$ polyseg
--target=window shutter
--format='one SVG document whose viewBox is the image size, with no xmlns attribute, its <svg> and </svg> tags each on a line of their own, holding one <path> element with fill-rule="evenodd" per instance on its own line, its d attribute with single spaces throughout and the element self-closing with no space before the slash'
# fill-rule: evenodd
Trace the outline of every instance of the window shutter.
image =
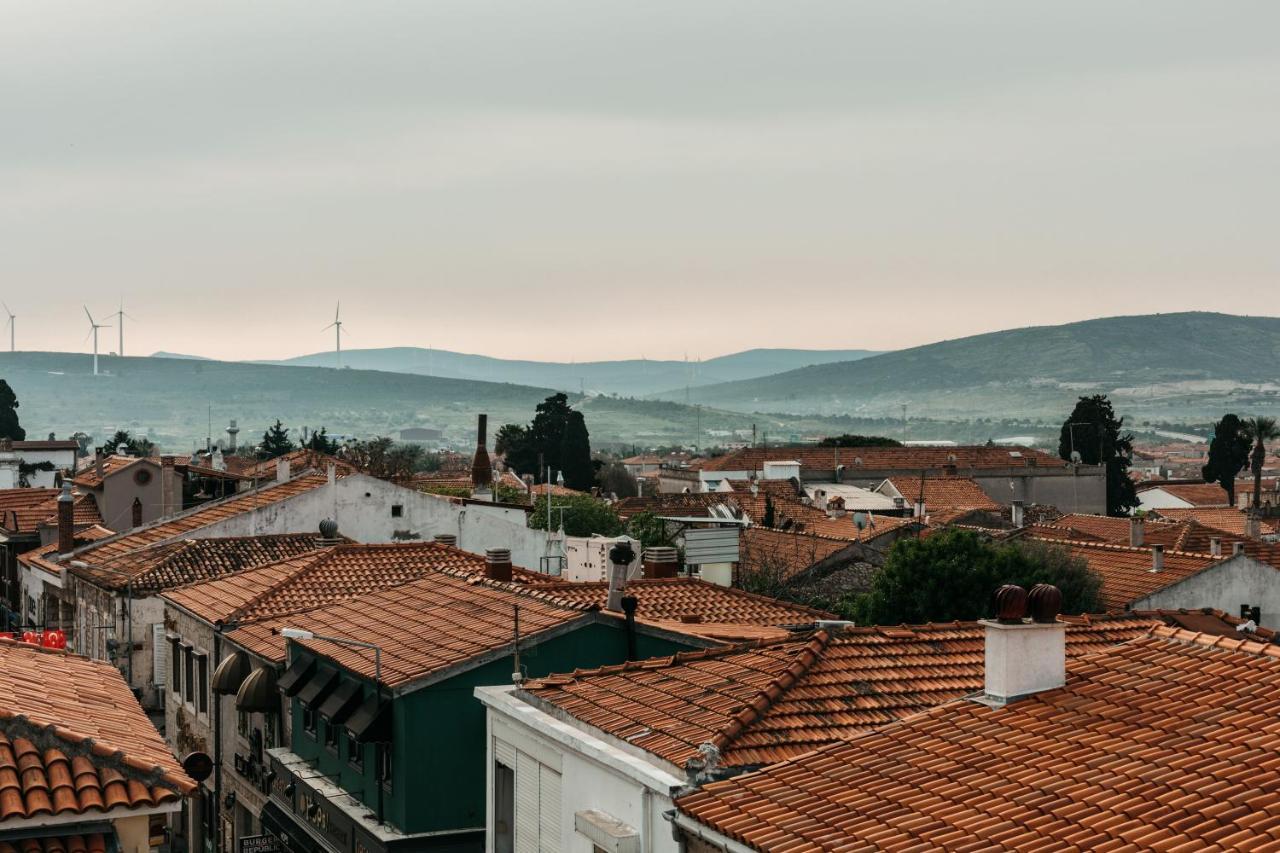
<svg viewBox="0 0 1280 853">
<path fill-rule="evenodd" d="M 208 664 L 209 660 L 208 656 L 204 654 L 197 655 L 198 673 L 198 690 L 197 703 L 198 711 L 202 713 L 208 713 Z"/>
<path fill-rule="evenodd" d="M 539 853 L 540 816 L 539 811 L 539 765 L 537 761 L 522 752 L 518 752 L 515 779 L 516 796 L 515 809 L 515 853 Z"/>
<path fill-rule="evenodd" d="M 175 637 L 170 639 L 170 659 L 171 685 L 172 691 L 180 696 L 181 692 L 181 652 L 179 639 Z"/>
<path fill-rule="evenodd" d="M 539 833 L 540 840 L 539 849 L 540 853 L 559 853 L 561 838 L 561 774 L 545 766 L 539 765 L 540 781 L 539 790 L 540 794 L 539 809 L 540 822 Z"/>
<path fill-rule="evenodd" d="M 165 684 L 166 662 L 166 633 L 163 623 L 152 623 L 153 683 L 156 687 L 161 687 Z"/>
<path fill-rule="evenodd" d="M 517 762 L 516 755 L 516 751 L 513 746 L 495 737 L 494 744 L 494 756 L 496 761 L 514 770 Z"/>
</svg>

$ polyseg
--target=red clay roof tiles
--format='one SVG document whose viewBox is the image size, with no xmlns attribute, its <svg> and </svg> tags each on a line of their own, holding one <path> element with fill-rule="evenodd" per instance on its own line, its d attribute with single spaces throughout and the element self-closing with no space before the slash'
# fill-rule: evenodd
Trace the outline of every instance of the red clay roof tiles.
<svg viewBox="0 0 1280 853">
<path fill-rule="evenodd" d="M 54 835 L 18 838 L 11 841 L 0 840 L 0 853 L 106 853 L 107 845 L 107 837 L 101 833 L 89 833 L 85 834 Z"/>
<path fill-rule="evenodd" d="M 838 849 L 922 850 L 1019 849 L 1161 850 L 1266 849 L 1280 840 L 1280 728 L 1280 647 L 1159 627 L 1151 635 L 1070 662 L 1067 685 L 998 710 L 964 700 L 948 703 L 866 735 L 833 744 L 757 772 L 710 784 L 675 801 L 683 815 L 758 850 L 812 851 Z"/>
<path fill-rule="evenodd" d="M 761 471 L 765 461 L 800 461 L 803 471 L 834 472 L 836 465 L 844 465 L 846 478 L 856 478 L 860 469 L 871 471 L 941 469 L 954 464 L 959 471 L 1026 467 L 1030 459 L 1039 467 L 1066 467 L 1066 462 L 1042 451 L 1023 447 L 997 447 L 975 446 L 953 447 L 889 447 L 831 448 L 802 446 L 794 447 L 747 448 L 711 459 L 702 468 L 707 471 Z"/>
<path fill-rule="evenodd" d="M 923 482 L 923 492 L 926 511 L 949 509 L 986 509 L 999 512 L 1000 505 L 990 498 L 972 478 L 943 476 L 945 477 L 924 477 Z M 922 487 L 921 477 L 897 475 L 886 480 L 880 489 L 891 495 L 894 491 L 911 505 L 920 498 Z M 883 486 L 893 487 L 886 491 Z"/>
<path fill-rule="evenodd" d="M 117 807 L 131 808 L 149 806 L 177 799 L 195 789 L 194 781 L 188 778 L 136 701 L 118 670 L 111 665 L 7 640 L 0 640 L 0 767 L 0 827 L 6 819 L 103 811 Z"/>
</svg>

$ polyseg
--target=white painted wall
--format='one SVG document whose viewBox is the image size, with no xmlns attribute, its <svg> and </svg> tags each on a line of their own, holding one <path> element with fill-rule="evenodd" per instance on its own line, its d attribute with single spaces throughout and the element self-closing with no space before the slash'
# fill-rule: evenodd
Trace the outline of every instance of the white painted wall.
<svg viewBox="0 0 1280 853">
<path fill-rule="evenodd" d="M 523 510 L 498 505 L 460 504 L 441 496 L 429 495 L 358 473 L 304 493 L 216 523 L 187 535 L 200 538 L 317 531 L 321 519 L 334 518 L 341 534 L 363 543 L 382 543 L 406 541 L 429 541 L 439 534 L 457 535 L 459 548 L 481 555 L 489 548 L 510 548 L 514 565 L 539 570 L 542 556 L 564 554 L 559 537 L 527 527 L 527 515 Z"/>
<path fill-rule="evenodd" d="M 1238 555 L 1225 560 L 1209 568 L 1133 603 L 1133 610 L 1195 608 L 1207 607 L 1219 609 L 1229 614 L 1238 615 L 1242 604 L 1261 607 L 1261 625 L 1268 628 L 1280 628 L 1280 570 L 1244 555 Z"/>
<path fill-rule="evenodd" d="M 1176 508 L 1191 508 L 1193 504 L 1175 496 L 1160 488 L 1154 488 L 1138 492 L 1139 504 L 1138 510 L 1146 510 Z"/>
<path fill-rule="evenodd" d="M 592 853 L 592 842 L 575 830 L 575 813 L 594 809 L 610 815 L 640 831 L 640 849 L 649 853 L 680 853 L 681 847 L 673 838 L 670 825 L 663 815 L 673 807 L 672 792 L 685 783 L 684 775 L 676 768 L 649 761 L 540 710 L 514 696 L 512 687 L 483 687 L 476 690 L 477 697 L 487 706 L 487 853 L 493 852 L 493 772 L 495 739 L 500 739 L 561 773 L 561 842 L 558 848 L 563 853 Z"/>
<path fill-rule="evenodd" d="M 71 449 L 61 450 L 39 450 L 15 449 L 14 452 L 21 462 L 37 464 L 44 462 L 51 462 L 55 467 L 55 471 L 36 471 L 29 475 L 29 483 L 31 487 L 53 488 L 56 473 L 61 470 L 74 470 L 76 462 L 76 451 Z"/>
</svg>

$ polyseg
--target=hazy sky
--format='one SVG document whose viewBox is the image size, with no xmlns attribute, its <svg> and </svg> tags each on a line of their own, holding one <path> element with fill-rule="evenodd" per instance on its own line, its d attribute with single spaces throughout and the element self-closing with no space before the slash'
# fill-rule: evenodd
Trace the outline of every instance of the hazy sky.
<svg viewBox="0 0 1280 853">
<path fill-rule="evenodd" d="M 86 349 L 82 302 L 107 315 L 122 296 L 138 322 L 127 331 L 131 355 L 162 349 L 221 357 L 277 357 L 330 348 L 333 302 L 342 298 L 348 348 L 419 345 L 526 358 L 701 357 L 757 346 L 894 348 L 988 330 L 1122 313 L 1203 309 L 1280 314 L 1280 2 L 1028 2 L 601 0 L 140 3 L 0 0 L 0 296 L 17 313 L 20 349 Z"/>
</svg>

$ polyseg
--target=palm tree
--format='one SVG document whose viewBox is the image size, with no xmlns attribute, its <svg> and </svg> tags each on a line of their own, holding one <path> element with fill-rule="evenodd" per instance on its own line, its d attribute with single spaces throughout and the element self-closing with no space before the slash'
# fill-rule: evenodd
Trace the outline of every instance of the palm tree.
<svg viewBox="0 0 1280 853">
<path fill-rule="evenodd" d="M 1254 511 L 1260 509 L 1261 497 L 1261 480 L 1266 457 L 1266 442 L 1280 438 L 1280 426 L 1274 417 L 1257 416 L 1245 419 L 1243 423 L 1243 432 L 1254 444 L 1250 459 L 1251 469 L 1254 479 L 1254 490 L 1252 504 Z"/>
</svg>

